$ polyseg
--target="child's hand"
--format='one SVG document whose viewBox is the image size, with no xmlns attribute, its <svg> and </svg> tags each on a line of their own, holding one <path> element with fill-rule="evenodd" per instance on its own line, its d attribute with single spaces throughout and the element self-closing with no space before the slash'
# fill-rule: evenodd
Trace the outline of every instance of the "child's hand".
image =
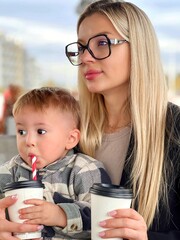
<svg viewBox="0 0 180 240">
<path fill-rule="evenodd" d="M 32 224 L 39 224 L 49 226 L 54 226 L 65 227 L 67 224 L 67 218 L 65 212 L 57 205 L 53 203 L 47 202 L 43 200 L 35 199 L 32 199 L 24 201 L 25 204 L 31 204 L 35 206 L 32 206 L 25 208 L 19 210 L 20 215 L 20 219 L 25 219 L 25 223 Z"/>
</svg>

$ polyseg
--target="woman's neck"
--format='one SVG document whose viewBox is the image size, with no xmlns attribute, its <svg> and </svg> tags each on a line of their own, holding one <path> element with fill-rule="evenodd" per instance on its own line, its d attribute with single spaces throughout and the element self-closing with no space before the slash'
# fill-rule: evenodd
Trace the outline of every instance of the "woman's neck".
<svg viewBox="0 0 180 240">
<path fill-rule="evenodd" d="M 107 112 L 107 122 L 105 125 L 105 132 L 108 133 L 115 132 L 122 128 L 123 128 L 129 125 L 131 121 L 130 113 L 130 109 L 129 105 L 128 98 L 120 99 L 118 95 L 118 99 L 114 97 L 109 98 L 105 98 L 105 104 Z"/>
</svg>

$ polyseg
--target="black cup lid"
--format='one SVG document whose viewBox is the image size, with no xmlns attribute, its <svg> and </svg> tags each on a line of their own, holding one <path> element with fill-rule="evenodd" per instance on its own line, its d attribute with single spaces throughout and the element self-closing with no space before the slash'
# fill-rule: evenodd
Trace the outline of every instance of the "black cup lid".
<svg viewBox="0 0 180 240">
<path fill-rule="evenodd" d="M 44 188 L 44 184 L 40 181 L 18 181 L 20 182 L 7 183 L 3 189 L 3 192 L 5 192 L 16 189 L 25 188 Z"/>
<path fill-rule="evenodd" d="M 133 197 L 132 189 L 125 188 L 118 185 L 108 184 L 99 183 L 95 183 L 90 189 L 90 193 L 97 195 L 105 196 L 110 197 L 117 198 L 121 198 L 132 199 Z"/>
</svg>

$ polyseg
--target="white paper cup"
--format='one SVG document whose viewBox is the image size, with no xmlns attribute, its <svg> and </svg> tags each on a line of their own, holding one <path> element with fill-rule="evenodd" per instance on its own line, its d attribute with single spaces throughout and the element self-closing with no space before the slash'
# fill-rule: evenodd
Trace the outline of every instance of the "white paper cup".
<svg viewBox="0 0 180 240">
<path fill-rule="evenodd" d="M 8 206 L 8 211 L 9 217 L 12 222 L 23 223 L 24 219 L 23 220 L 19 218 L 19 215 L 18 210 L 22 208 L 25 208 L 33 205 L 25 204 L 23 202 L 24 200 L 33 199 L 39 199 L 43 200 L 43 190 L 44 184 L 43 184 L 39 181 L 20 181 L 18 182 L 8 183 L 4 188 L 5 197 L 9 196 L 14 195 L 16 194 L 18 199 L 14 204 L 9 207 Z M 41 231 L 35 231 L 37 232 L 18 233 L 14 233 L 13 235 L 21 239 L 29 239 L 40 238 L 41 236 Z"/>
<path fill-rule="evenodd" d="M 91 195 L 91 240 L 103 240 L 97 235 L 102 231 L 106 229 L 99 226 L 99 222 L 109 218 L 112 218 L 106 214 L 109 212 L 118 209 L 126 208 L 130 208 L 131 203 L 133 196 L 132 191 L 131 189 L 127 189 L 119 186 L 108 184 L 95 184 L 91 187 L 90 191 Z M 108 240 L 122 240 L 122 238 L 108 238 Z"/>
</svg>

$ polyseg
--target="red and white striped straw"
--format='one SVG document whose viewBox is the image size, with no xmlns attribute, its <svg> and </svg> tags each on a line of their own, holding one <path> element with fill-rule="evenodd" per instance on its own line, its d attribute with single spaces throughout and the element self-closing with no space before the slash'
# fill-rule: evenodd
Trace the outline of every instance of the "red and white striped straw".
<svg viewBox="0 0 180 240">
<path fill-rule="evenodd" d="M 36 162 L 37 159 L 36 156 L 33 156 L 32 159 L 32 179 L 36 181 L 37 179 L 37 175 Z"/>
</svg>

